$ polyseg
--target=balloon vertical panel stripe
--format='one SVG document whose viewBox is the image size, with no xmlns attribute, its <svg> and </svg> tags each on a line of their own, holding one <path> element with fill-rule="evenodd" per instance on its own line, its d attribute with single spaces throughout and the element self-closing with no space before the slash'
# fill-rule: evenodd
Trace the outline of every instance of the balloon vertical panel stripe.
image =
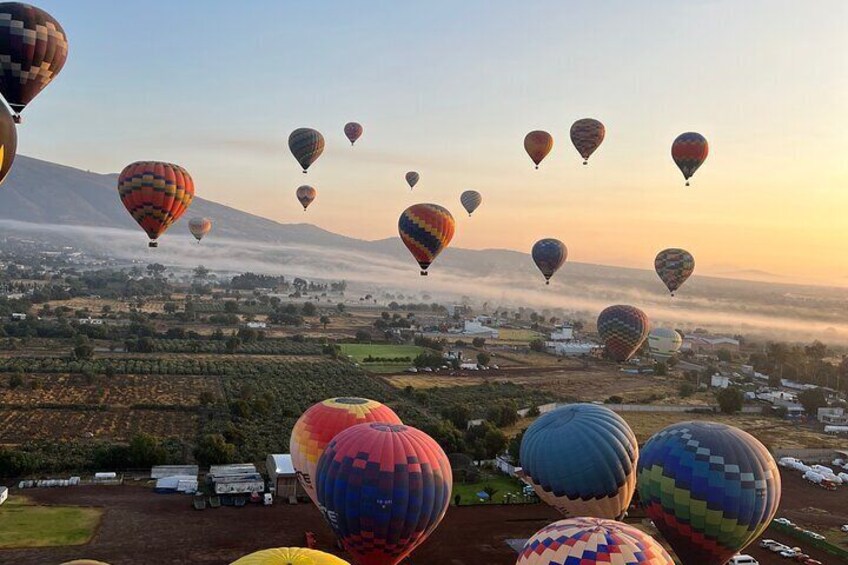
<svg viewBox="0 0 848 565">
<path fill-rule="evenodd" d="M 439 254 L 450 242 L 454 234 L 455 226 L 454 218 L 447 209 L 435 204 L 416 204 L 406 209 L 401 215 L 398 222 L 399 235 L 423 271 L 427 269 Z"/>
<path fill-rule="evenodd" d="M 295 130 L 290 134 L 288 142 L 289 146 L 291 152 L 302 168 L 304 173 L 320 156 L 323 152 L 325 144 L 324 138 L 322 134 L 316 130 L 309 128 L 300 128 Z"/>
<path fill-rule="evenodd" d="M 646 314 L 637 308 L 626 305 L 616 305 L 607 308 L 601 312 L 597 320 L 598 333 L 604 341 L 607 353 L 615 360 L 619 362 L 627 361 L 639 348 L 647 337 L 650 330 L 650 323 Z"/>
<path fill-rule="evenodd" d="M 118 192 L 124 205 L 132 216 L 153 241 L 157 239 L 177 220 L 181 217 L 193 200 L 195 190 L 193 180 L 187 171 L 180 166 L 169 163 L 146 161 L 129 164 L 122 172 L 118 181 Z"/>
<path fill-rule="evenodd" d="M 706 159 L 709 153 L 709 146 L 707 141 L 701 134 L 694 132 L 687 132 L 680 135 L 674 140 L 671 151 L 673 159 L 683 174 L 686 180 L 690 179 Z"/>
</svg>

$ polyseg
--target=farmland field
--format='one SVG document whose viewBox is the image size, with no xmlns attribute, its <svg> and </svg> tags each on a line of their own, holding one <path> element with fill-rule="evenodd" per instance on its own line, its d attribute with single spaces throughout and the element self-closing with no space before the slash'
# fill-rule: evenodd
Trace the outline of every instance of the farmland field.
<svg viewBox="0 0 848 565">
<path fill-rule="evenodd" d="M 531 330 L 505 328 L 498 328 L 499 335 L 497 340 L 489 340 L 494 343 L 509 344 L 518 344 L 527 345 L 532 340 L 543 337 L 541 333 Z"/>
<path fill-rule="evenodd" d="M 504 496 L 508 493 L 521 493 L 523 485 L 519 480 L 508 476 L 497 473 L 483 478 L 477 482 L 473 483 L 468 483 L 454 482 L 452 492 L 453 498 L 458 494 L 461 498 L 461 504 L 465 505 L 472 504 L 479 504 L 480 500 L 477 494 L 485 488 L 490 487 L 496 490 L 489 504 L 501 504 L 504 500 Z M 455 502 L 452 497 L 451 503 Z"/>
<path fill-rule="evenodd" d="M 0 507 L 0 549 L 44 547 L 81 545 L 87 543 L 91 538 L 100 521 L 102 510 L 90 507 L 64 506 L 48 506 L 34 505 L 24 497 L 14 496 Z"/>
<path fill-rule="evenodd" d="M 407 345 L 373 344 L 341 344 L 340 346 L 343 354 L 349 356 L 354 362 L 362 364 L 370 373 L 395 373 L 411 366 L 413 359 L 426 350 L 422 347 Z M 368 357 L 381 359 L 384 361 L 370 362 L 366 361 Z M 388 361 L 388 360 L 406 359 L 402 361 Z"/>
</svg>

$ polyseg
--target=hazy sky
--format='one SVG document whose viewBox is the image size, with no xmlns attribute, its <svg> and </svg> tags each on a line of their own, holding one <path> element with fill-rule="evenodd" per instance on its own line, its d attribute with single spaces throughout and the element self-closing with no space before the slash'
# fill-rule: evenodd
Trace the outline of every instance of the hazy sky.
<svg viewBox="0 0 848 565">
<path fill-rule="evenodd" d="M 26 110 L 19 152 L 98 172 L 116 172 L 135 159 L 162 159 L 182 164 L 193 174 L 200 196 L 284 222 L 310 222 L 336 232 L 371 240 L 396 235 L 397 216 L 408 204 L 430 201 L 448 206 L 459 221 L 454 245 L 476 248 L 499 247 L 527 250 L 537 238 L 558 237 L 568 245 L 571 260 L 651 268 L 656 251 L 673 245 L 691 250 L 703 275 L 760 269 L 793 280 L 848 284 L 848 2 L 760 0 L 615 2 L 446 1 L 381 2 L 42 0 L 37 3 L 61 21 L 70 39 L 69 61 L 59 78 Z M 711 155 L 687 189 L 668 152 L 675 135 L 691 129 L 706 135 Z M 328 142 L 325 154 L 304 176 L 285 145 L 289 131 L 304 126 L 320 129 Z M 607 139 L 585 168 L 567 137 L 572 121 L 592 116 L 606 123 Z M 521 147 L 526 131 L 539 128 L 552 132 L 556 145 L 538 172 Z M 481 191 L 485 202 L 472 219 L 465 217 L 457 198 L 467 187 Z M 320 196 L 305 215 L 293 194 L 304 181 L 317 187 Z M 362 122 L 366 133 L 351 149 L 341 130 L 350 119 Z M 419 170 L 422 179 L 411 195 L 403 179 L 406 170 Z"/>
</svg>

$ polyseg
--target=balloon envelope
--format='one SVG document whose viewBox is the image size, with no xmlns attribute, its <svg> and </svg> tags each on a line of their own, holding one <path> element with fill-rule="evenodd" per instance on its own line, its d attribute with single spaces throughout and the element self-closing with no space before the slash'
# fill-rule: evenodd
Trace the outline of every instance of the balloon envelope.
<svg viewBox="0 0 848 565">
<path fill-rule="evenodd" d="M 293 464 L 300 482 L 309 497 L 317 505 L 317 496 L 314 483 L 317 464 L 324 449 L 335 436 L 342 431 L 355 425 L 370 422 L 382 422 L 401 425 L 401 420 L 392 409 L 379 402 L 363 398 L 349 397 L 340 397 L 325 400 L 312 406 L 303 413 L 293 428 L 290 439 L 290 450 Z"/>
<path fill-rule="evenodd" d="M 189 229 L 192 235 L 199 241 L 212 230 L 212 222 L 210 218 L 202 217 L 194 217 L 189 222 Z"/>
<path fill-rule="evenodd" d="M 560 240 L 552 238 L 548 238 L 537 241 L 534 245 L 531 252 L 532 257 L 537 267 L 542 273 L 547 282 L 566 261 L 568 252 L 566 247 Z"/>
<path fill-rule="evenodd" d="M 426 275 L 430 265 L 441 252 L 450 242 L 455 232 L 455 220 L 448 210 L 436 204 L 416 204 L 406 209 L 400 216 L 398 226 L 400 237 L 421 268 L 421 275 Z"/>
<path fill-rule="evenodd" d="M 131 164 L 124 168 L 118 179 L 118 192 L 125 207 L 151 240 L 150 247 L 156 247 L 155 241 L 177 220 L 181 217 L 191 204 L 195 191 L 193 180 L 187 171 L 181 167 L 170 163 L 153 161 L 139 161 Z"/>
<path fill-rule="evenodd" d="M 626 305 L 615 305 L 607 308 L 601 312 L 597 320 L 598 333 L 605 343 L 605 349 L 611 358 L 619 362 L 627 361 L 640 347 L 647 337 L 650 330 L 650 323 L 646 314 L 637 308 Z"/>
<path fill-rule="evenodd" d="M 529 133 L 525 136 L 524 143 L 525 150 L 538 169 L 541 162 L 549 153 L 553 146 L 553 138 L 547 131 L 536 130 Z"/>
<path fill-rule="evenodd" d="M 452 484 L 451 468 L 447 457 L 439 445 L 425 433 L 409 426 L 374 423 L 357 425 L 338 434 L 326 448 L 319 462 L 317 472 L 317 491 L 320 509 L 346 550 L 358 565 L 395 565 L 401 562 L 434 531 L 446 513 L 450 500 Z"/>
<path fill-rule="evenodd" d="M 585 565 L 596 564 L 619 565 L 674 565 L 673 559 L 659 543 L 646 533 L 632 526 L 616 521 L 586 517 L 579 517 L 559 521 L 542 528 L 527 541 L 519 555 L 516 565 Z"/>
<path fill-rule="evenodd" d="M 8 109 L 0 102 L 0 185 L 5 180 L 12 167 L 16 155 L 17 147 L 17 132 L 15 123 Z"/>
<path fill-rule="evenodd" d="M 765 531 L 777 511 L 781 492 L 781 479 L 772 455 L 759 441 L 746 432 L 728 425 L 706 422 L 682 422 L 668 427 L 651 437 L 643 447 L 638 465 L 638 490 L 641 504 L 682 562 L 703 565 L 721 565 L 742 550 Z"/>
<path fill-rule="evenodd" d="M 62 70 L 68 54 L 68 42 L 64 31 L 59 23 L 45 11 L 27 4 L 16 2 L 2 2 L 0 6 L 0 47 L 0 92 L 13 110 L 19 114 Z"/>
<path fill-rule="evenodd" d="M 324 552 L 310 549 L 300 548 L 273 548 L 255 552 L 245 556 L 231 563 L 231 565 L 349 565 L 349 563 L 339 558 Z"/>
<path fill-rule="evenodd" d="M 479 207 L 482 202 L 482 195 L 478 192 L 473 190 L 463 191 L 460 197 L 460 201 L 465 210 L 468 212 L 469 216 Z"/>
<path fill-rule="evenodd" d="M 626 513 L 636 487 L 636 464 L 639 450 L 635 435 L 626 422 L 613 411 L 605 407 L 592 404 L 571 404 L 556 409 L 541 416 L 528 427 L 523 436 L 520 449 L 520 459 L 524 474 L 540 498 L 568 517 L 583 516 L 616 519 Z"/>
<path fill-rule="evenodd" d="M 670 248 L 659 252 L 655 259 L 655 270 L 660 278 L 672 294 L 690 277 L 694 270 L 695 265 L 694 258 L 688 251 L 677 248 Z"/>
<path fill-rule="evenodd" d="M 578 120 L 571 126 L 570 135 L 572 142 L 584 160 L 584 164 L 587 164 L 589 157 L 594 153 L 604 140 L 605 134 L 605 127 L 599 120 L 588 118 Z"/>
<path fill-rule="evenodd" d="M 315 162 L 320 156 L 324 149 L 325 142 L 322 134 L 316 130 L 309 128 L 300 128 L 295 130 L 290 134 L 288 142 L 289 146 L 291 152 L 302 168 L 304 173 L 306 173 L 311 164 Z"/>
<path fill-rule="evenodd" d="M 658 328 L 651 331 L 648 338 L 649 349 L 651 354 L 655 359 L 664 360 L 668 359 L 679 351 L 682 345 L 683 338 L 676 330 L 668 328 Z"/>
<path fill-rule="evenodd" d="M 296 196 L 298 200 L 303 207 L 305 212 L 310 204 L 314 201 L 317 196 L 317 190 L 311 186 L 307 185 L 303 185 L 298 188 L 296 192 Z"/>
<path fill-rule="evenodd" d="M 356 122 L 350 122 L 345 125 L 344 130 L 345 135 L 351 143 L 351 145 L 355 145 L 354 144 L 362 134 L 364 130 L 362 125 Z"/>
<path fill-rule="evenodd" d="M 420 174 L 414 171 L 408 171 L 405 176 L 406 181 L 411 189 L 417 184 L 420 178 Z"/>
<path fill-rule="evenodd" d="M 673 159 L 687 181 L 685 185 L 689 185 L 688 179 L 692 177 L 696 171 L 703 163 L 707 157 L 709 152 L 709 148 L 707 140 L 700 134 L 695 132 L 687 132 L 678 136 L 673 142 L 671 152 Z"/>
</svg>

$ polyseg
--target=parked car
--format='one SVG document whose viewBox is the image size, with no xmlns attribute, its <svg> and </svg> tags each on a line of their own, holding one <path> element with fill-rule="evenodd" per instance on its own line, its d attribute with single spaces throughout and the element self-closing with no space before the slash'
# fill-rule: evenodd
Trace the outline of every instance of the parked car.
<svg viewBox="0 0 848 565">
<path fill-rule="evenodd" d="M 756 559 L 749 555 L 736 555 L 727 562 L 727 565 L 759 565 L 759 563 Z"/>
<path fill-rule="evenodd" d="M 841 528 L 840 528 L 842 532 L 848 532 L 848 524 L 844 524 L 846 525 L 842 525 Z"/>
<path fill-rule="evenodd" d="M 800 553 L 799 551 L 793 548 L 791 548 L 779 552 L 778 554 L 782 557 L 785 558 L 793 558 Z"/>
<path fill-rule="evenodd" d="M 792 549 L 790 548 L 784 544 L 778 542 L 768 548 L 769 549 L 773 552 L 775 553 L 779 553 L 788 550 Z"/>
<path fill-rule="evenodd" d="M 759 543 L 759 547 L 768 549 L 769 548 L 774 545 L 779 543 L 774 540 L 768 539 L 761 539 Z"/>
<path fill-rule="evenodd" d="M 794 523 L 787 519 L 782 517 L 780 518 L 776 518 L 773 522 L 787 526 L 794 526 Z"/>
</svg>

